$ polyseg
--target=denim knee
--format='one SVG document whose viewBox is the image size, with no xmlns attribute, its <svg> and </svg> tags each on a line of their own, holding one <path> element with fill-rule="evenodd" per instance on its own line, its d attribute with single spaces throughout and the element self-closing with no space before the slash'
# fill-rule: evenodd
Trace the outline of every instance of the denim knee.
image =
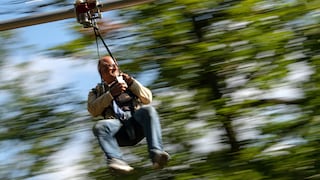
<svg viewBox="0 0 320 180">
<path fill-rule="evenodd" d="M 107 120 L 101 120 L 97 122 L 93 127 L 93 132 L 95 136 L 99 136 L 99 135 L 107 133 L 107 134 L 111 132 L 111 121 Z"/>
<path fill-rule="evenodd" d="M 136 112 L 135 117 L 135 119 L 141 122 L 153 121 L 156 116 L 157 118 L 157 112 L 154 107 L 150 106 L 145 106 L 141 108 Z"/>
<path fill-rule="evenodd" d="M 145 110 L 150 114 L 152 114 L 156 113 L 156 111 L 154 107 L 152 106 L 145 106 L 141 108 Z"/>
<path fill-rule="evenodd" d="M 140 109 L 143 113 L 145 115 L 146 115 L 150 116 L 156 112 L 155 108 L 151 106 L 145 106 Z"/>
</svg>

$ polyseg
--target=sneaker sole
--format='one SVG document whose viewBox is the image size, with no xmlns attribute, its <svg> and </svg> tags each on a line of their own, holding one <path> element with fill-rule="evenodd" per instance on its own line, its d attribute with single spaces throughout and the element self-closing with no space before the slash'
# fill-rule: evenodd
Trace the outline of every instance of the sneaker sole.
<svg viewBox="0 0 320 180">
<path fill-rule="evenodd" d="M 122 168 L 109 167 L 109 169 L 112 173 L 123 174 L 130 174 L 135 170 L 133 168 L 129 170 L 121 169 Z"/>
</svg>

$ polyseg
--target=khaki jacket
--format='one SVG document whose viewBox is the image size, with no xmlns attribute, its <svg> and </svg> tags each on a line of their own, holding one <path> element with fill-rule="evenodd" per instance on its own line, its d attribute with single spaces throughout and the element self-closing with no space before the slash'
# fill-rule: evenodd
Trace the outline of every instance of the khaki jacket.
<svg viewBox="0 0 320 180">
<path fill-rule="evenodd" d="M 104 91 L 101 83 L 99 83 L 96 87 L 91 90 L 88 95 L 87 108 L 90 114 L 94 117 L 98 117 L 100 116 L 104 118 L 114 118 L 114 114 L 111 106 L 112 104 L 113 97 L 110 92 L 108 88 L 108 86 Z M 137 96 L 137 98 L 135 104 L 135 105 L 137 109 L 139 104 L 148 104 L 152 102 L 152 92 L 137 81 L 137 80 L 133 79 L 133 82 L 129 88 L 129 89 L 133 94 Z"/>
</svg>

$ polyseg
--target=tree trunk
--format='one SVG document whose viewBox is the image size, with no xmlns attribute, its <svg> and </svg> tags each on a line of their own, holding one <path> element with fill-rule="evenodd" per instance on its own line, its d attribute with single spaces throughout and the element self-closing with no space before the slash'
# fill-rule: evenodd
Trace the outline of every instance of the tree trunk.
<svg viewBox="0 0 320 180">
<path fill-rule="evenodd" d="M 223 120 L 223 126 L 224 130 L 225 130 L 229 145 L 230 145 L 231 151 L 232 153 L 236 153 L 239 152 L 240 148 L 240 145 L 237 139 L 237 136 L 235 131 L 232 125 L 232 121 L 230 117 L 224 117 L 227 119 Z"/>
</svg>

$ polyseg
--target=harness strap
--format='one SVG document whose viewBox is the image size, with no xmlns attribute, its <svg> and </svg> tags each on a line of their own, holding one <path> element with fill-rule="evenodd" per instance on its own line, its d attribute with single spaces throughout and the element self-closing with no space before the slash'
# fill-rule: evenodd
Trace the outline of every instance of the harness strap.
<svg viewBox="0 0 320 180">
<path fill-rule="evenodd" d="M 99 37 L 105 47 L 108 53 L 112 58 L 115 64 L 119 67 L 119 66 L 116 60 L 112 54 L 112 53 L 109 48 L 108 46 L 102 37 L 99 30 L 97 26 L 95 26 L 93 27 L 96 39 L 97 49 L 99 58 L 100 60 L 99 50 L 98 43 L 98 39 Z"/>
</svg>

